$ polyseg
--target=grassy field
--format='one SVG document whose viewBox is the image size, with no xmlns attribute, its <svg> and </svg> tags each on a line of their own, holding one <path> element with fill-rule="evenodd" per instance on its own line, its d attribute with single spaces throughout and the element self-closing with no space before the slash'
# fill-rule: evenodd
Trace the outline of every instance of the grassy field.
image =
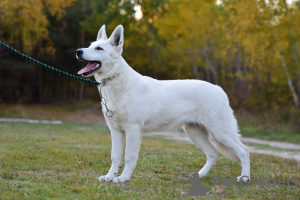
<svg viewBox="0 0 300 200">
<path fill-rule="evenodd" d="M 282 111 L 278 110 L 279 111 L 270 111 L 265 113 L 261 112 L 260 114 L 251 114 L 244 111 L 242 112 L 237 112 L 236 115 L 238 121 L 241 134 L 246 137 L 250 137 L 268 140 L 272 140 L 276 141 L 296 143 L 300 144 L 300 112 L 298 111 L 282 109 Z"/>
<path fill-rule="evenodd" d="M 297 130 L 291 127 L 280 125 L 270 128 L 266 128 L 265 126 L 261 125 L 252 125 L 248 123 L 244 123 L 240 122 L 239 124 L 240 132 L 244 137 L 249 137 L 267 140 L 295 143 L 300 144 L 300 131 Z"/>
<path fill-rule="evenodd" d="M 98 183 L 96 178 L 108 172 L 110 165 L 110 153 L 111 143 L 109 131 L 105 125 L 94 125 L 65 123 L 58 125 L 15 123 L 0 123 L 0 199 L 182 199 L 187 196 L 188 191 L 192 184 L 191 173 L 200 169 L 205 163 L 205 155 L 193 145 L 171 141 L 162 138 L 144 137 L 137 166 L 130 181 L 125 183 Z M 288 176 L 298 181 L 298 187 L 287 186 L 263 187 L 256 185 L 235 188 L 225 186 L 221 184 L 213 185 L 213 176 L 218 175 L 224 178 L 238 176 L 241 169 L 238 163 L 221 157 L 214 169 L 210 172 L 208 177 L 200 179 L 204 186 L 209 187 L 209 193 L 200 199 L 300 199 L 300 176 L 299 172 L 300 168 L 298 162 L 270 156 L 251 154 L 251 175 L 254 179 L 258 177 L 275 177 L 278 181 L 280 177 L 286 180 Z M 190 199 L 198 199 L 201 197 L 190 197 Z"/>
<path fill-rule="evenodd" d="M 300 115 L 298 110 L 296 114 L 290 111 L 283 110 L 282 112 L 276 111 L 257 115 L 248 113 L 244 111 L 235 112 L 237 118 L 241 135 L 247 137 L 252 137 L 261 139 L 295 143 L 300 144 Z M 34 105 L 10 104 L 0 104 L 0 117 L 7 118 L 29 118 L 36 119 L 59 120 L 76 123 L 98 123 L 102 118 L 102 123 L 104 123 L 99 103 L 91 102 L 86 102 L 82 103 L 73 103 L 58 105 L 44 105 L 40 104 Z M 95 108 L 82 113 L 82 110 L 91 108 Z M 97 109 L 95 105 L 99 106 Z M 291 116 L 288 115 L 292 113 Z"/>
</svg>

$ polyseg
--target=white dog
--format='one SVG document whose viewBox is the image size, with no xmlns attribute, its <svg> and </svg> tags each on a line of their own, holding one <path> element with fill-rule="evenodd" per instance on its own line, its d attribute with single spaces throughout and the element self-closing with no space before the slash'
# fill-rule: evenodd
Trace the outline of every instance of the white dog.
<svg viewBox="0 0 300 200">
<path fill-rule="evenodd" d="M 140 74 L 133 70 L 126 62 L 121 55 L 122 54 L 124 38 L 123 35 L 123 25 L 118 25 L 108 40 L 106 34 L 104 24 L 99 31 L 97 41 L 93 42 L 88 48 L 84 48 L 76 50 L 76 55 L 79 60 L 85 60 L 90 61 L 88 65 L 77 73 L 87 77 L 94 75 L 98 82 L 105 80 L 105 85 L 100 86 L 103 97 L 106 101 L 106 105 L 102 102 L 103 112 L 111 133 L 112 141 L 111 160 L 112 162 L 111 167 L 107 175 L 99 177 L 99 182 L 103 181 L 124 182 L 130 180 L 131 175 L 136 165 L 142 136 L 142 132 L 148 131 L 167 130 L 173 130 L 178 127 L 182 126 L 186 133 L 193 142 L 204 151 L 207 158 L 206 164 L 199 172 L 199 177 L 205 177 L 216 163 L 221 153 L 230 158 L 239 161 L 242 167 L 242 172 L 238 179 L 239 180 L 247 181 L 250 176 L 250 166 L 249 153 L 246 146 L 241 143 L 239 138 L 237 122 L 230 107 L 227 95 L 220 87 L 204 81 L 196 80 L 176 80 L 160 81 Z M 126 137 L 125 158 L 125 164 L 124 169 L 121 175 L 117 177 L 118 170 L 122 161 L 125 139 Z M 113 116 L 107 115 L 107 108 L 112 111 Z"/>
</svg>

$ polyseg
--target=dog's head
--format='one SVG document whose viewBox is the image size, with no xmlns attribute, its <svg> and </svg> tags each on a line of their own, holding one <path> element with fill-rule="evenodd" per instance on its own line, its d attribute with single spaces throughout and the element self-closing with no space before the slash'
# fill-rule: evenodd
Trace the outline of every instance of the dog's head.
<svg viewBox="0 0 300 200">
<path fill-rule="evenodd" d="M 78 60 L 84 61 L 89 61 L 88 65 L 79 71 L 78 73 L 85 77 L 93 76 L 95 73 L 107 74 L 113 67 L 116 62 L 118 62 L 121 57 L 123 46 L 124 37 L 123 36 L 123 26 L 121 25 L 117 26 L 108 40 L 105 29 L 105 24 L 100 29 L 98 33 L 97 40 L 91 44 L 88 48 L 83 48 L 76 50 L 76 56 Z"/>
</svg>

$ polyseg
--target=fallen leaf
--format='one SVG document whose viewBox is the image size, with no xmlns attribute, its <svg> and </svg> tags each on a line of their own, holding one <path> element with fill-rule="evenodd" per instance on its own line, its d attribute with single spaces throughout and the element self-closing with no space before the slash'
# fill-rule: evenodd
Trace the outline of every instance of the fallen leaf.
<svg viewBox="0 0 300 200">
<path fill-rule="evenodd" d="M 224 190 L 219 188 L 215 190 L 217 191 L 216 192 L 220 193 Z"/>
</svg>

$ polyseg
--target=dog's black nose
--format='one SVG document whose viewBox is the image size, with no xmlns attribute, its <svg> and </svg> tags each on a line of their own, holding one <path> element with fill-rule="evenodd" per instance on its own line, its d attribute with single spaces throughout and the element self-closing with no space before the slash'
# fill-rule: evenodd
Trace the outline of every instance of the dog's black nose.
<svg viewBox="0 0 300 200">
<path fill-rule="evenodd" d="M 76 54 L 77 56 L 81 56 L 83 53 L 84 52 L 80 49 L 78 49 L 77 51 L 76 49 Z"/>
</svg>

